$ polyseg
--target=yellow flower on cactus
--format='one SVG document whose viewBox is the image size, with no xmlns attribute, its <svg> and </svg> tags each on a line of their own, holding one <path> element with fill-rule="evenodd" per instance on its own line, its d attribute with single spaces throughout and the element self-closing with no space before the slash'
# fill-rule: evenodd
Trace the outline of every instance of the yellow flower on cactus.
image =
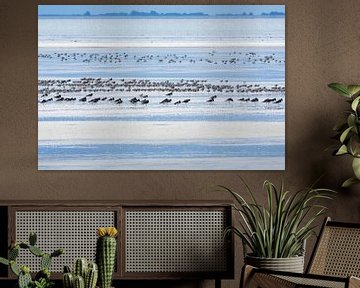
<svg viewBox="0 0 360 288">
<path fill-rule="evenodd" d="M 107 230 L 108 235 L 112 237 L 116 237 L 118 233 L 117 229 L 114 227 L 108 227 Z"/>
<path fill-rule="evenodd" d="M 97 236 L 100 237 L 108 236 L 112 237 L 116 237 L 118 233 L 117 229 L 114 227 L 99 227 L 97 230 Z"/>
<path fill-rule="evenodd" d="M 98 237 L 102 237 L 106 235 L 106 228 L 105 227 L 101 227 L 97 229 L 97 235 Z"/>
</svg>

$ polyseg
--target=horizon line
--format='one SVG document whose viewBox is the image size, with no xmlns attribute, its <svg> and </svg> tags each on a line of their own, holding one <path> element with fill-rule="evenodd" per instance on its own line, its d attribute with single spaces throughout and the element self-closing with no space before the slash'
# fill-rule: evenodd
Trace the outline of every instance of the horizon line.
<svg viewBox="0 0 360 288">
<path fill-rule="evenodd" d="M 71 16 L 76 17 L 74 16 L 88 17 L 105 16 L 112 17 L 121 16 L 125 17 L 144 16 L 151 17 L 178 16 L 176 17 L 183 16 L 197 16 L 205 17 L 228 16 L 238 17 L 265 16 L 286 16 L 285 12 L 278 11 L 264 12 L 259 14 L 255 14 L 251 12 L 247 13 L 248 12 L 238 13 L 220 13 L 212 14 L 201 12 L 188 12 L 190 13 L 182 12 L 184 13 L 176 12 L 160 12 L 154 11 L 147 12 L 134 10 L 130 12 L 112 12 L 93 14 L 89 11 L 87 11 L 81 14 L 78 13 L 74 14 L 38 14 L 38 16 Z"/>
</svg>

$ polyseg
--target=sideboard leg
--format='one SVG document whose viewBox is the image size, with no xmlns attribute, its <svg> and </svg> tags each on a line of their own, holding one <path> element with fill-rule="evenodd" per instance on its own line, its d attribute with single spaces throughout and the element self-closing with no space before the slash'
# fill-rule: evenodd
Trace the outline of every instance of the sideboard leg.
<svg viewBox="0 0 360 288">
<path fill-rule="evenodd" d="M 221 288 L 221 279 L 220 278 L 216 278 L 215 281 L 215 288 Z"/>
</svg>

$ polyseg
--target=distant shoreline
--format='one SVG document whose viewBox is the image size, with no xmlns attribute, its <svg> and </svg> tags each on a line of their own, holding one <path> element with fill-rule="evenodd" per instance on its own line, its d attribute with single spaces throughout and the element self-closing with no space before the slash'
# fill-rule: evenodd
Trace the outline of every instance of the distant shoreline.
<svg viewBox="0 0 360 288">
<path fill-rule="evenodd" d="M 81 15 L 58 15 L 54 14 L 52 15 L 38 15 L 38 18 L 43 19 L 59 18 L 66 19 L 107 19 L 111 18 L 126 19 L 142 19 L 146 18 L 153 19 L 233 19 L 241 18 L 245 19 L 268 18 L 285 18 L 285 14 L 283 15 L 200 15 L 202 16 L 196 15 L 159 15 L 155 16 L 149 15 L 136 16 L 130 15 L 87 15 L 89 16 Z"/>
</svg>

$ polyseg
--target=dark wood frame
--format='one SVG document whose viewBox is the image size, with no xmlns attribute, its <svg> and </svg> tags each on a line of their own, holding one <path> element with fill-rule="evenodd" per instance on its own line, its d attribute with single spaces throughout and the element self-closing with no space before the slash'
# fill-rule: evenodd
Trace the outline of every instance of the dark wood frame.
<svg viewBox="0 0 360 288">
<path fill-rule="evenodd" d="M 117 269 L 114 275 L 114 280 L 173 280 L 177 279 L 192 280 L 215 279 L 216 287 L 220 287 L 221 283 L 221 279 L 234 279 L 234 235 L 230 236 L 227 242 L 227 265 L 228 271 L 224 272 L 200 273 L 126 273 L 124 264 L 125 250 L 125 233 L 124 220 L 125 212 L 131 210 L 158 209 L 181 210 L 220 210 L 227 212 L 227 223 L 230 227 L 234 218 L 234 213 L 230 204 L 222 201 L 143 201 L 106 202 L 96 201 L 74 201 L 70 202 L 64 201 L 53 201 L 49 202 L 43 201 L 10 201 L 0 203 L 0 207 L 6 207 L 8 218 L 8 230 L 7 241 L 9 245 L 12 239 L 15 239 L 15 215 L 16 211 L 62 211 L 85 210 L 83 211 L 95 210 L 114 211 L 116 216 L 115 223 L 120 232 L 120 237 L 118 243 L 118 248 L 121 253 L 117 253 Z M 8 270 L 8 277 L 1 277 L 0 279 L 15 279 L 16 277 Z M 61 273 L 53 273 L 53 279 L 61 279 Z"/>
</svg>

